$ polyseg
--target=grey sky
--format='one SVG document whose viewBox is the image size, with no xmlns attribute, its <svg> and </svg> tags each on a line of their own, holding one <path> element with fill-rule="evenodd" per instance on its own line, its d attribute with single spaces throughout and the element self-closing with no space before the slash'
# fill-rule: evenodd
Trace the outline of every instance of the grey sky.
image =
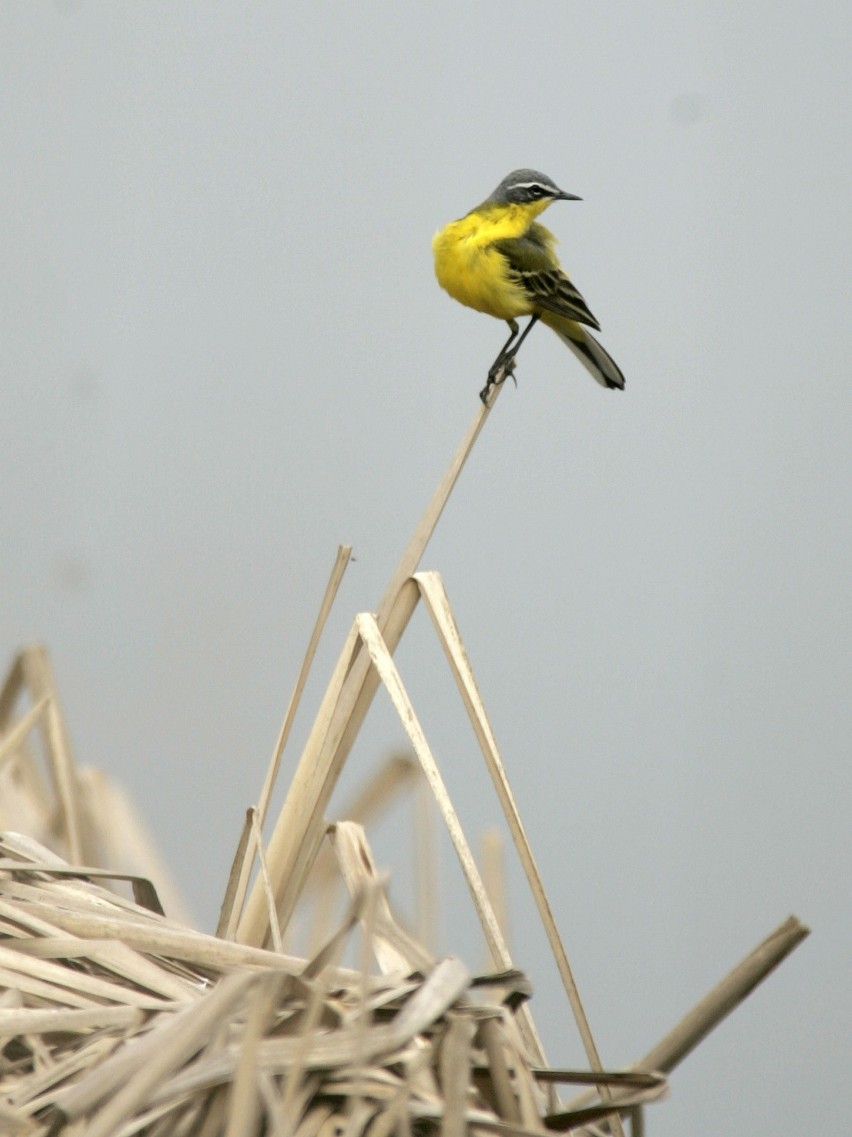
<svg viewBox="0 0 852 1137">
<path fill-rule="evenodd" d="M 338 542 L 356 548 L 307 700 L 311 711 L 355 611 L 372 608 L 467 425 L 505 328 L 450 301 L 433 280 L 429 239 L 437 227 L 479 202 L 511 168 L 531 164 L 585 199 L 548 212 L 564 264 L 603 325 L 602 340 L 628 376 L 624 394 L 603 392 L 547 329 L 535 329 L 518 360 L 519 389 L 503 391 L 423 563 L 443 574 L 607 1064 L 627 1063 L 647 1048 L 738 959 L 792 911 L 815 929 L 811 939 L 674 1074 L 671 1100 L 648 1111 L 651 1134 L 794 1133 L 814 1124 L 836 1132 L 850 1113 L 850 574 L 849 67 L 852 19 L 845 3 L 299 3 L 7 2 L 0 6 L 0 315 L 2 527 L 0 645 L 7 655 L 36 637 L 49 644 L 80 761 L 101 766 L 131 792 L 205 926 L 212 925 L 245 806 L 254 801 Z M 497 820 L 497 809 L 423 616 L 398 656 L 471 832 Z M 537 984 L 536 1014 L 553 1064 L 579 1062 L 579 1047 L 515 873 L 515 954 Z M 402 735 L 381 702 L 351 760 L 353 785 Z M 462 898 L 444 927 L 443 948 L 469 953 Z M 392 868 L 393 841 L 380 839 L 381 860 Z"/>
</svg>

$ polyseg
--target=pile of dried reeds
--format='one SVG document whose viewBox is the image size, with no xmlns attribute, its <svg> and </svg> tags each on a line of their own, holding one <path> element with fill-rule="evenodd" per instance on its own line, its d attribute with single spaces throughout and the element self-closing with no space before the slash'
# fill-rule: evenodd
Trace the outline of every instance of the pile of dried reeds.
<svg viewBox="0 0 852 1137">
<path fill-rule="evenodd" d="M 532 1065 L 515 1015 L 528 990 L 520 973 L 473 977 L 458 959 L 432 960 L 393 922 L 356 826 L 344 835 L 349 872 L 362 878 L 343 926 L 310 962 L 226 941 L 183 928 L 153 909 L 115 896 L 29 839 L 8 834 L 0 843 L 0 980 L 5 992 L 0 1003 L 0 1127 L 10 1134 L 80 1133 L 90 1137 L 120 1137 L 131 1134 L 388 1133 L 434 1130 L 462 1134 L 469 1127 L 508 1132 L 541 1131 L 542 1124 L 561 1129 L 602 1114 L 600 1107 L 569 1114 L 559 1110 L 549 1089 L 554 1079 L 572 1077 L 567 1072 L 537 1071 Z M 630 1091 L 630 1105 L 661 1092 L 662 1076 L 625 1073 L 614 1080 Z M 341 969 L 336 960 L 356 925 L 361 927 L 365 968 Z M 377 977 L 367 971 L 367 954 L 381 958 L 388 970 Z M 481 990 L 503 991 L 501 1002 L 480 1002 Z"/>
<path fill-rule="evenodd" d="M 584 1132 L 621 1134 L 623 1118 L 642 1129 L 642 1104 L 663 1094 L 668 1072 L 808 934 L 792 917 L 764 941 L 638 1062 L 625 1071 L 604 1070 L 441 577 L 417 571 L 420 557 L 490 407 L 483 407 L 417 529 L 375 615 L 357 614 L 315 718 L 269 841 L 263 835 L 271 793 L 322 629 L 350 555 L 340 549 L 256 807 L 249 808 L 214 937 L 165 917 L 157 896 L 169 885 L 129 807 L 103 777 L 81 770 L 73 760 L 47 655 L 38 647 L 19 653 L 0 692 L 0 826 L 13 830 L 0 839 L 0 1127 L 9 1134 L 84 1134 L 88 1137 L 353 1134 Z M 549 1068 L 527 1001 L 531 985 L 514 967 L 504 932 L 392 655 L 421 599 L 444 651 L 539 913 L 590 1067 L 579 1072 Z M 371 794 L 348 818 L 330 826 L 325 818 L 331 795 L 379 684 L 387 690 L 454 845 L 491 958 L 494 973 L 474 978 L 457 958 L 436 959 L 393 915 L 361 825 Z M 294 913 L 312 884 L 324 892 L 332 875 L 348 889 L 349 907 L 341 926 L 305 959 L 284 951 Z M 99 883 L 118 877 L 132 884 L 133 902 Z M 588 1087 L 564 1105 L 556 1091 L 560 1082 Z"/>
</svg>

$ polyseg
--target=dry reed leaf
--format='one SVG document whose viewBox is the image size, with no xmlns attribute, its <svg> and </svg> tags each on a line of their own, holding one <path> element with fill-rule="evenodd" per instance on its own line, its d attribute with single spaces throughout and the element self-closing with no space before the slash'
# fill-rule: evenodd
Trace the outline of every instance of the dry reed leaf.
<svg viewBox="0 0 852 1137">
<path fill-rule="evenodd" d="M 190 922 L 187 906 L 148 829 L 125 793 L 100 770 L 89 767 L 77 768 L 76 776 L 80 796 L 83 837 L 88 863 L 100 867 L 104 872 L 111 871 L 116 879 L 130 881 L 134 900 L 144 907 L 156 906 L 156 910 L 169 912 L 172 918 L 185 924 Z"/>
<path fill-rule="evenodd" d="M 56 877 L 78 878 L 84 873 L 88 879 L 109 881 L 116 880 L 126 881 L 131 884 L 135 902 L 150 911 L 163 915 L 164 911 L 154 888 L 150 881 L 132 874 L 91 867 L 73 867 L 47 862 L 43 864 L 34 863 L 26 867 L 28 872 L 37 874 L 44 879 Z M 6 868 L 19 869 L 20 859 L 5 859 L 0 856 L 0 871 Z"/>
<path fill-rule="evenodd" d="M 340 816 L 365 825 L 390 809 L 393 804 L 422 778 L 420 768 L 410 755 L 397 753 L 384 760 L 340 810 Z M 324 843 L 318 853 L 315 863 L 299 901 L 301 916 L 310 909 L 310 918 L 305 937 L 305 953 L 310 955 L 327 936 L 334 921 L 334 910 L 339 899 L 340 870 L 332 848 Z"/>
<path fill-rule="evenodd" d="M 372 945 L 380 968 L 383 972 L 407 974 L 419 970 L 424 971 L 434 965 L 434 957 L 424 951 L 414 938 L 398 925 L 393 916 L 372 857 L 363 827 L 350 821 L 337 823 L 329 828 L 332 842 L 346 887 L 353 898 L 366 887 L 374 887 L 376 892 L 373 930 L 369 940 Z"/>
<path fill-rule="evenodd" d="M 139 1026 L 144 1016 L 139 1008 L 130 1006 L 100 1007 L 84 1010 L 59 1009 L 22 1009 L 12 1010 L 0 1009 L 0 1040 L 22 1035 L 39 1035 L 63 1032 L 67 1034 L 86 1033 L 98 1028 L 119 1028 L 130 1031 Z"/>
<path fill-rule="evenodd" d="M 215 935 L 221 938 L 233 940 L 252 864 L 254 852 L 253 838 L 255 807 L 249 807 L 245 813 L 244 820 L 232 862 L 221 906 Z"/>
<path fill-rule="evenodd" d="M 283 950 L 283 944 L 281 931 L 278 921 L 275 898 L 268 868 L 258 816 L 256 810 L 252 809 L 249 812 L 251 820 L 251 834 L 259 863 L 259 875 L 267 905 L 268 921 L 273 950 L 280 954 Z"/>
</svg>

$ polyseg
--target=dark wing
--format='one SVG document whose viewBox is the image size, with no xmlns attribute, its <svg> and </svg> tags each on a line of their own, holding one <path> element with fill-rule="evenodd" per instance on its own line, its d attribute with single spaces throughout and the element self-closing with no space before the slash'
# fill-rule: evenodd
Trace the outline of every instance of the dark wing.
<svg viewBox="0 0 852 1137">
<path fill-rule="evenodd" d="M 560 267 L 547 243 L 535 231 L 541 227 L 534 226 L 524 237 L 499 240 L 493 245 L 505 258 L 513 275 L 529 295 L 533 303 L 544 309 L 599 330 L 600 326 L 583 297 Z"/>
</svg>

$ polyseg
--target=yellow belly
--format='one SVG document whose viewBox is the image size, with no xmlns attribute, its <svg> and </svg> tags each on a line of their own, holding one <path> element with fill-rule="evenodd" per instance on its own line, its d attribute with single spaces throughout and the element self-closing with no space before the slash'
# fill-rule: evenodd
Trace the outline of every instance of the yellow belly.
<svg viewBox="0 0 852 1137">
<path fill-rule="evenodd" d="M 523 289 L 512 281 L 508 274 L 505 259 L 484 236 L 481 225 L 473 230 L 468 216 L 449 224 L 434 237 L 433 244 L 436 276 L 440 285 L 455 299 L 466 306 L 506 321 L 533 313 L 533 308 Z"/>
</svg>

